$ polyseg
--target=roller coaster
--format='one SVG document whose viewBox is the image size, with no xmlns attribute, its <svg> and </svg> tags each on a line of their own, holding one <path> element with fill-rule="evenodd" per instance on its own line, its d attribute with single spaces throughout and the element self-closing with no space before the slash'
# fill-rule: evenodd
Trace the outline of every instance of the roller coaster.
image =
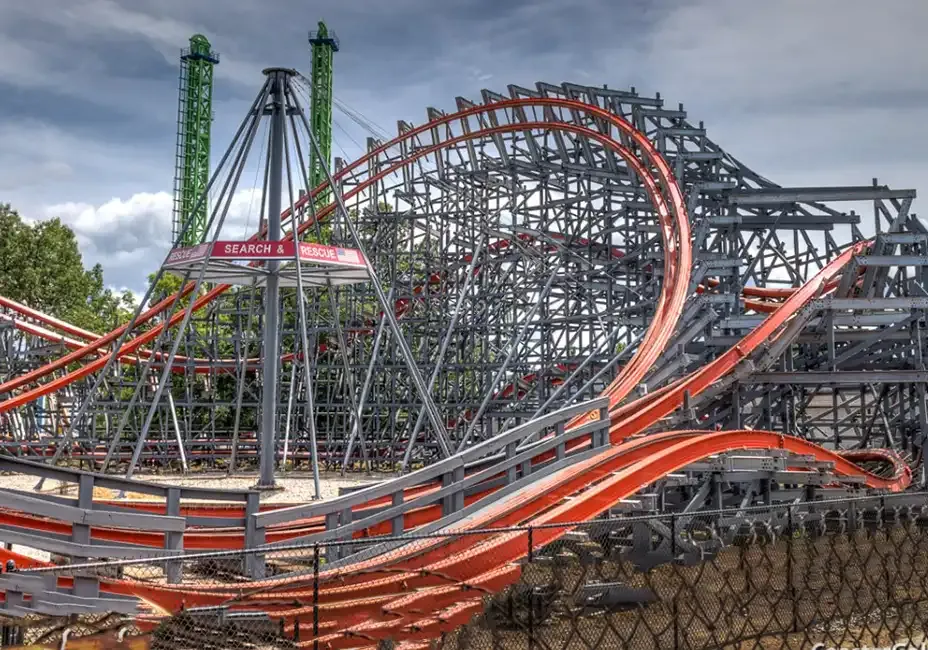
<svg viewBox="0 0 928 650">
<path fill-rule="evenodd" d="M 482 609 L 481 594 L 498 592 L 520 579 L 521 561 L 582 522 L 632 513 L 734 511 L 772 504 L 812 505 L 826 499 L 906 491 L 925 484 L 924 453 L 928 433 L 925 313 L 928 308 L 928 231 L 910 210 L 916 192 L 883 186 L 781 187 L 752 171 L 708 138 L 706 129 L 657 96 L 567 83 L 484 92 L 478 102 L 458 97 L 454 112 L 430 108 L 422 126 L 400 122 L 394 139 L 370 137 L 366 154 L 352 163 L 339 160 L 320 186 L 305 187 L 307 160 L 319 155 L 304 109 L 305 81 L 295 70 L 267 69 L 264 83 L 209 184 L 214 206 L 201 242 L 187 246 L 183 230 L 131 321 L 107 334 L 90 332 L 0 297 L 0 469 L 75 485 L 73 496 L 3 489 L 0 540 L 50 553 L 65 563 L 153 557 L 165 563 L 157 582 L 122 577 L 57 575 L 49 562 L 6 549 L 0 555 L 17 569 L 0 577 L 4 618 L 121 611 L 144 636 L 181 611 L 209 606 L 262 613 L 292 632 L 313 602 L 319 625 L 298 647 L 355 648 L 389 640 L 416 648 L 469 620 Z M 322 470 L 400 472 L 396 477 L 326 501 L 281 505 L 260 504 L 260 494 L 282 473 L 307 467 L 318 482 Z M 139 467 L 186 472 L 195 468 L 259 471 L 256 490 L 182 489 L 132 478 Z M 205 586 L 187 583 L 174 559 L 185 553 L 254 549 L 235 583 Z M 302 571 L 268 573 L 267 553 L 298 544 L 325 544 L 325 563 L 310 582 Z M 249 239 L 229 234 L 228 209 L 245 173 L 256 178 Z M 94 498 L 95 486 L 153 496 L 140 502 Z M 517 527 L 536 526 L 529 540 Z M 856 211 L 873 208 L 872 222 Z"/>
</svg>

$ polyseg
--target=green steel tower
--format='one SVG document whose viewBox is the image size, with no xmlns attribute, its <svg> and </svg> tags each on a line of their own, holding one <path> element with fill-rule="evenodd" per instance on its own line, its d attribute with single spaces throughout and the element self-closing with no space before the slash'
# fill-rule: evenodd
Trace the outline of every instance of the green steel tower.
<svg viewBox="0 0 928 650">
<path fill-rule="evenodd" d="M 212 106 L 213 77 L 214 67 L 219 61 L 218 54 L 212 52 L 208 39 L 204 35 L 197 34 L 191 37 L 189 49 L 182 52 L 180 70 L 174 201 L 173 238 L 175 242 L 187 220 L 193 220 L 184 235 L 181 245 L 193 245 L 199 243 L 205 235 L 208 213 L 207 200 L 200 200 L 208 184 L 210 169 L 210 136 L 213 117 Z"/>
<path fill-rule="evenodd" d="M 330 32 L 321 20 L 318 24 L 318 30 L 309 34 L 309 41 L 312 53 L 311 127 L 326 166 L 330 165 L 332 144 L 333 67 L 333 54 L 339 50 L 339 43 L 335 34 Z M 319 157 L 311 156 L 309 171 L 309 188 L 314 188 L 324 181 L 326 177 L 322 162 Z M 326 205 L 330 197 L 326 192 L 318 198 L 317 205 Z"/>
</svg>

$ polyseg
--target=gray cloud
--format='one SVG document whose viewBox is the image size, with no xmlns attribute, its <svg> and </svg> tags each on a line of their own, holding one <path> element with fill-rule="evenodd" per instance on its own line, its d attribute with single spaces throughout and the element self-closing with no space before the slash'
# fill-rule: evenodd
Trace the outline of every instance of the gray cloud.
<svg viewBox="0 0 928 650">
<path fill-rule="evenodd" d="M 217 69 L 214 136 L 218 157 L 260 84 L 262 68 L 277 64 L 310 69 L 306 32 L 321 18 L 337 31 L 344 47 L 336 56 L 336 96 L 390 133 L 398 119 L 423 122 L 427 105 L 452 110 L 455 96 L 478 98 L 483 86 L 504 92 L 507 84 L 531 85 L 538 80 L 638 87 L 643 93 L 661 92 L 671 105 L 683 101 L 693 120 L 705 120 L 711 137 L 766 177 L 788 184 L 867 184 L 873 175 L 890 184 L 928 191 L 928 129 L 928 46 L 919 31 L 928 16 L 928 3 L 888 0 L 878 7 L 862 0 L 779 0 L 757 4 L 731 0 L 624 0 L 516 0 L 382 1 L 224 0 L 221 5 L 180 0 L 44 0 L 39 3 L 2 3 L 0 18 L 0 196 L 35 218 L 59 214 L 75 228 L 88 261 L 104 263 L 110 284 L 138 289 L 169 247 L 178 54 L 193 32 L 206 33 L 223 59 Z M 367 133 L 336 111 L 335 154 L 353 159 L 360 151 Z M 237 199 L 237 228 L 247 221 L 246 193 Z"/>
</svg>

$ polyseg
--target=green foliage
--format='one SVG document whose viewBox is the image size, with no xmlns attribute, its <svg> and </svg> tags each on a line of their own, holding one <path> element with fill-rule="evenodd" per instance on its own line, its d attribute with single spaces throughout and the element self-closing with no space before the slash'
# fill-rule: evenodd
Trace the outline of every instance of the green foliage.
<svg viewBox="0 0 928 650">
<path fill-rule="evenodd" d="M 302 240 L 306 242 L 318 244 L 328 244 L 332 241 L 333 226 L 330 219 L 317 225 L 315 224 L 306 229 L 302 235 Z"/>
<path fill-rule="evenodd" d="M 68 321 L 97 333 L 103 333 L 111 330 L 129 321 L 136 306 L 136 300 L 131 291 L 125 290 L 119 295 L 104 286 L 103 271 L 101 264 L 97 264 L 89 271 L 85 272 L 85 277 L 89 290 L 86 299 L 76 304 L 73 309 L 68 310 L 64 317 Z"/>
<path fill-rule="evenodd" d="M 174 294 L 180 290 L 182 285 L 182 277 L 169 273 L 163 273 L 150 297 L 149 307 L 153 306 L 165 298 Z M 148 274 L 148 285 L 155 281 L 156 273 Z"/>
<path fill-rule="evenodd" d="M 0 294 L 84 328 L 104 333 L 131 317 L 134 299 L 130 291 L 118 295 L 104 286 L 102 266 L 98 265 L 86 271 L 73 231 L 58 218 L 29 224 L 8 204 L 0 204 Z"/>
</svg>

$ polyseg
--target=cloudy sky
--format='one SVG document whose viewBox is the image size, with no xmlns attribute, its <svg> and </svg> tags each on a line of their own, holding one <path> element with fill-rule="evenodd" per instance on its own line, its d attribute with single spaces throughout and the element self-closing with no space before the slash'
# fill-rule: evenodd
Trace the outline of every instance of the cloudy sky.
<svg viewBox="0 0 928 650">
<path fill-rule="evenodd" d="M 262 82 L 261 68 L 278 64 L 309 71 L 308 31 L 323 18 L 339 35 L 343 48 L 336 56 L 336 97 L 391 133 L 398 119 L 421 123 L 428 105 L 453 110 L 455 96 L 478 97 L 482 87 L 504 91 L 507 84 L 531 85 L 537 80 L 637 87 L 644 94 L 659 92 L 672 105 L 683 101 L 692 121 L 704 120 L 711 138 L 768 178 L 785 185 L 868 184 L 873 176 L 895 187 L 913 187 L 928 196 L 928 5 L 924 0 L 765 0 L 245 0 L 0 0 L 0 202 L 10 202 L 30 219 L 60 216 L 76 230 L 87 262 L 103 262 L 108 285 L 138 289 L 169 248 L 179 51 L 195 31 L 206 34 L 222 57 L 216 77 L 214 143 L 218 155 Z M 365 134 L 336 111 L 335 155 L 354 157 Z"/>
</svg>

